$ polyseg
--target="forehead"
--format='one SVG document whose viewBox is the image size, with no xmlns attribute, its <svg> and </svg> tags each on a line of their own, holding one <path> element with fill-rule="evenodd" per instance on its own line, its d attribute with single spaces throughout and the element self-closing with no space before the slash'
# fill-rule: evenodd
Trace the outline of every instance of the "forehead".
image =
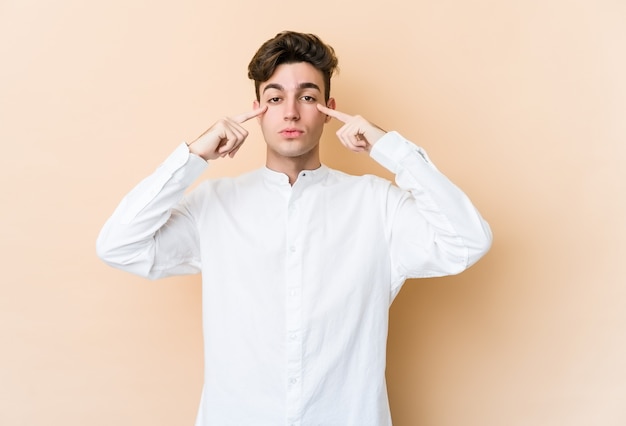
<svg viewBox="0 0 626 426">
<path fill-rule="evenodd" d="M 324 81 L 322 72 L 318 70 L 312 65 L 306 62 L 299 62 L 295 63 L 282 64 L 277 67 L 271 77 L 266 81 L 260 84 L 260 89 L 262 93 L 267 86 L 273 89 L 278 87 L 286 91 L 291 91 L 300 89 L 309 86 L 307 83 L 312 83 L 323 90 L 324 86 Z"/>
</svg>

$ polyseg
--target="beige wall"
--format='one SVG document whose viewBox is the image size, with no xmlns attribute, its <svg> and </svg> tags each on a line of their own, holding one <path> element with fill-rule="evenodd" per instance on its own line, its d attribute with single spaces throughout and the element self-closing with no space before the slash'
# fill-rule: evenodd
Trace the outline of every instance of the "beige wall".
<svg viewBox="0 0 626 426">
<path fill-rule="evenodd" d="M 482 262 L 460 276 L 407 283 L 391 309 L 388 374 L 391 403 L 396 426 L 626 425 L 626 281 L 623 269 L 626 233 L 626 54 L 626 3 L 616 0 L 409 1 L 405 0 L 296 3 L 246 0 L 227 2 L 116 0 L 107 2 L 0 0 L 0 181 L 2 197 L 0 327 L 0 425 L 192 425 L 201 387 L 201 338 L 198 276 L 151 282 L 108 268 L 95 257 L 94 242 L 100 227 L 124 193 L 151 170 L 181 141 L 193 138 L 218 117 L 248 110 L 253 88 L 246 76 L 247 62 L 260 43 L 284 28 L 318 33 L 338 50 L 341 70 L 333 89 L 340 110 L 364 115 L 387 129 L 396 129 L 426 148 L 438 167 L 466 190 L 492 225 L 495 236 L 493 249 Z M 333 137 L 334 122 L 323 140 L 324 161 L 354 173 L 388 174 L 367 158 L 343 151 Z M 253 125 L 252 136 L 236 159 L 217 163 L 205 176 L 234 174 L 262 165 L 264 148 Z"/>
</svg>

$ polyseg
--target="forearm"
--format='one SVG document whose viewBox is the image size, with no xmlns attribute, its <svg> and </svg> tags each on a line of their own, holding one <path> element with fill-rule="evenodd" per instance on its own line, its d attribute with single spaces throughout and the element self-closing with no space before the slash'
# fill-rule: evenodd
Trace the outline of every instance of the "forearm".
<svg viewBox="0 0 626 426">
<path fill-rule="evenodd" d="M 97 239 L 97 253 L 101 259 L 111 266 L 146 277 L 151 277 L 157 253 L 155 237 L 172 218 L 172 212 L 183 197 L 185 191 L 197 178 L 208 165 L 205 161 L 189 153 L 186 145 L 180 145 L 154 173 L 146 178 L 127 194 L 104 225 Z M 169 243 L 166 238 L 160 245 L 165 249 Z M 186 220 L 182 217 L 176 220 L 182 223 Z M 178 273 L 184 273 L 186 269 L 182 268 Z"/>
<path fill-rule="evenodd" d="M 408 233 L 413 231 L 411 223 L 423 218 L 432 232 L 432 246 L 430 250 L 441 252 L 432 256 L 444 265 L 440 272 L 432 271 L 430 275 L 458 273 L 475 263 L 479 259 L 490 249 L 492 236 L 490 228 L 465 193 L 453 183 L 434 166 L 424 151 L 395 132 L 391 132 L 379 141 L 371 151 L 371 156 L 382 165 L 396 174 L 396 183 L 402 189 L 409 192 L 411 197 L 407 198 L 395 214 L 396 228 Z"/>
</svg>

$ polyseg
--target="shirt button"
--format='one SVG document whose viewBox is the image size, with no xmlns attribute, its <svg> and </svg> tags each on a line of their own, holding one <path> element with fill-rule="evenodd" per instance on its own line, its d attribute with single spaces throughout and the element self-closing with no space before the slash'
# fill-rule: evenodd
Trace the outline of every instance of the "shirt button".
<svg viewBox="0 0 626 426">
<path fill-rule="evenodd" d="M 289 251 L 293 253 L 294 252 L 296 251 L 296 247 L 292 245 L 292 246 L 289 247 Z"/>
<path fill-rule="evenodd" d="M 298 380 L 296 379 L 298 378 L 291 378 L 289 381 L 289 383 L 293 385 L 294 384 L 296 384 Z"/>
</svg>

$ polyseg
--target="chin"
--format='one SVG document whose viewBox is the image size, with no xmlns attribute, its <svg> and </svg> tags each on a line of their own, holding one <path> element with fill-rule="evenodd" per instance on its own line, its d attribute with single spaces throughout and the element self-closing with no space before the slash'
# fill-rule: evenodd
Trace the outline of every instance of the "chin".
<svg viewBox="0 0 626 426">
<path fill-rule="evenodd" d="M 277 156 L 287 158 L 296 158 L 309 155 L 314 155 L 315 146 L 312 147 L 302 146 L 294 142 L 281 143 L 279 147 L 268 147 Z M 286 146 L 286 144 L 290 144 Z"/>
</svg>

